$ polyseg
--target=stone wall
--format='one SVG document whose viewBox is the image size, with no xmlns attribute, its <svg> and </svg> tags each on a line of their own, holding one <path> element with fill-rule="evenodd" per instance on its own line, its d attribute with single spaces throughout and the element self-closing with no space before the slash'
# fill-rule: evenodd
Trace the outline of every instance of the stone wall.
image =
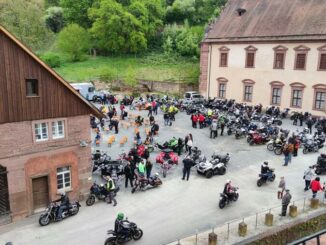
<svg viewBox="0 0 326 245">
<path fill-rule="evenodd" d="M 175 94 L 183 95 L 186 91 L 198 91 L 198 85 L 188 84 L 182 82 L 170 81 L 154 81 L 144 80 L 140 80 L 139 79 L 137 87 L 136 85 L 136 90 L 140 92 L 157 92 Z M 126 86 L 123 82 L 124 81 L 118 80 L 120 81 L 111 81 L 107 83 L 98 81 L 93 81 L 95 86 L 97 90 L 101 89 L 125 91 L 130 91 L 130 87 Z"/>
<path fill-rule="evenodd" d="M 71 170 L 72 190 L 68 192 L 71 199 L 81 199 L 89 190 L 90 184 L 87 179 L 91 174 L 91 149 L 90 144 L 86 147 L 81 147 L 79 141 L 84 140 L 90 143 L 91 139 L 88 114 L 83 116 L 71 117 L 66 118 L 65 132 L 66 136 L 64 139 L 41 142 L 34 142 L 33 135 L 33 123 L 32 121 L 3 124 L 0 125 L 0 135 L 2 136 L 0 140 L 0 165 L 5 166 L 8 172 L 9 200 L 12 219 L 16 220 L 27 216 L 33 214 L 33 200 L 32 179 L 37 177 L 44 176 L 48 176 L 49 201 L 58 198 L 57 193 L 57 179 L 56 174 L 57 168 L 65 166 L 70 166 Z"/>
</svg>

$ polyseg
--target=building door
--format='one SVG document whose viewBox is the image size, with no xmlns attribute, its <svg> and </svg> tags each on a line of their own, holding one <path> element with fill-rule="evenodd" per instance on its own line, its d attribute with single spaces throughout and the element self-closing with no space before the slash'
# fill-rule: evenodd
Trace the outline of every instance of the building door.
<svg viewBox="0 0 326 245">
<path fill-rule="evenodd" d="M 42 177 L 32 179 L 33 197 L 33 209 L 35 210 L 37 209 L 46 207 L 48 204 L 49 199 L 48 186 L 48 177 L 46 176 Z"/>
<path fill-rule="evenodd" d="M 0 165 L 0 217 L 6 215 L 10 213 L 9 192 L 8 189 L 7 172 L 6 168 Z"/>
</svg>

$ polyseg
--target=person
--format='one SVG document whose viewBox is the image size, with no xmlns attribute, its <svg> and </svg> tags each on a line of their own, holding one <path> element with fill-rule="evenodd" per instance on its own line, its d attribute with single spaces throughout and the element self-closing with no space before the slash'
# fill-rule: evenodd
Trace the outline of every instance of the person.
<svg viewBox="0 0 326 245">
<path fill-rule="evenodd" d="M 106 189 L 108 193 L 108 197 L 109 199 L 108 204 L 111 204 L 113 200 L 113 206 L 116 206 L 117 204 L 117 202 L 115 198 L 115 185 L 114 181 L 111 176 L 111 175 L 110 173 L 107 177 Z"/>
<path fill-rule="evenodd" d="M 312 131 L 313 121 L 311 117 L 310 116 L 306 123 L 309 130 L 309 133 L 312 134 Z"/>
<path fill-rule="evenodd" d="M 210 126 L 210 131 L 211 129 L 210 134 L 210 138 L 214 138 L 214 140 L 217 136 L 218 138 L 218 131 L 217 133 L 218 129 L 218 124 L 216 119 L 213 119 L 212 124 Z"/>
<path fill-rule="evenodd" d="M 128 164 L 124 167 L 125 179 L 125 188 L 128 188 L 128 180 L 130 183 L 131 187 L 133 187 L 133 182 L 134 172 L 131 166 L 131 163 L 129 162 L 126 163 Z"/>
<path fill-rule="evenodd" d="M 295 136 L 294 142 L 293 157 L 296 157 L 298 153 L 298 150 L 300 146 L 300 141 L 297 136 L 296 138 Z"/>
<path fill-rule="evenodd" d="M 150 105 L 150 107 L 149 105 L 147 109 L 148 111 L 148 116 L 147 114 L 148 117 L 152 116 L 153 108 L 152 110 L 152 105 Z"/>
<path fill-rule="evenodd" d="M 222 115 L 222 117 L 220 117 L 219 121 L 220 120 L 221 134 L 219 135 L 223 136 L 225 125 L 225 119 Z"/>
<path fill-rule="evenodd" d="M 204 126 L 205 116 L 203 114 L 199 114 L 198 119 L 199 123 L 199 127 L 201 130 Z"/>
<path fill-rule="evenodd" d="M 283 150 L 284 158 L 284 162 L 283 166 L 288 166 L 289 160 L 290 162 L 290 150 L 288 144 L 285 144 Z"/>
<path fill-rule="evenodd" d="M 283 194 L 285 190 L 286 185 L 283 175 L 280 179 L 280 181 L 278 186 L 279 190 L 278 188 L 278 194 L 277 192 L 278 196 L 278 199 L 282 199 L 283 198 Z"/>
<path fill-rule="evenodd" d="M 280 216 L 286 216 L 287 208 L 290 202 L 292 197 L 290 193 L 290 190 L 288 189 L 286 189 L 286 194 L 283 196 L 282 201 L 282 214 L 281 212 Z"/>
<path fill-rule="evenodd" d="M 139 115 L 138 115 L 136 119 L 135 120 L 136 125 L 141 126 L 142 126 L 142 124 L 144 120 L 144 118 Z"/>
<path fill-rule="evenodd" d="M 150 178 L 153 165 L 151 161 L 148 159 L 146 159 L 146 166 L 145 164 L 146 172 L 146 176 L 148 180 Z"/>
<path fill-rule="evenodd" d="M 189 139 L 189 135 L 186 135 L 184 140 L 185 144 L 185 149 L 187 153 L 188 151 L 188 145 L 187 144 Z"/>
<path fill-rule="evenodd" d="M 167 111 L 165 111 L 163 115 L 164 121 L 164 125 L 167 126 L 168 126 L 170 122 L 170 118 L 169 115 Z"/>
<path fill-rule="evenodd" d="M 118 134 L 119 130 L 118 127 L 119 121 L 114 119 L 113 118 L 110 122 L 110 123 L 109 127 L 111 131 L 114 126 L 115 129 L 115 134 Z"/>
<path fill-rule="evenodd" d="M 304 191 L 307 191 L 310 187 L 311 181 L 313 178 L 315 174 L 314 174 L 313 170 L 313 166 L 308 166 L 310 167 L 306 170 L 305 170 L 303 178 L 305 181 L 305 186 Z"/>
<path fill-rule="evenodd" d="M 68 195 L 63 191 L 61 191 L 60 194 L 60 198 L 56 200 L 53 201 L 56 202 L 60 202 L 60 205 L 58 210 L 57 219 L 58 221 L 62 220 L 63 217 L 62 216 L 63 211 L 67 209 L 69 207 L 70 201 Z"/>
<path fill-rule="evenodd" d="M 183 169 L 183 175 L 182 180 L 185 180 L 185 177 L 187 177 L 187 181 L 189 180 L 190 172 L 192 166 L 194 166 L 194 163 L 190 156 L 187 156 L 183 161 L 184 166 Z"/>
<path fill-rule="evenodd" d="M 183 146 L 183 142 L 181 138 L 179 136 L 178 140 L 177 151 L 179 157 L 181 154 L 181 153 Z"/>
<path fill-rule="evenodd" d="M 145 177 L 145 169 L 146 169 L 145 165 L 143 161 L 140 161 L 138 165 L 138 172 L 140 177 Z"/>
<path fill-rule="evenodd" d="M 231 184 L 231 180 L 227 179 L 229 180 L 226 180 L 226 184 L 225 182 L 223 193 L 227 195 L 230 200 L 234 199 L 233 198 L 234 192 L 234 188 Z"/>
<path fill-rule="evenodd" d="M 128 237 L 129 235 L 129 230 L 126 228 L 125 227 L 124 223 L 129 223 L 128 221 L 124 220 L 124 214 L 122 213 L 118 213 L 117 217 L 115 221 L 115 224 L 114 229 L 116 233 L 124 238 Z"/>
<path fill-rule="evenodd" d="M 304 126 L 303 125 L 304 116 L 302 112 L 300 112 L 299 115 L 300 126 Z"/>
<path fill-rule="evenodd" d="M 149 159 L 150 155 L 149 151 L 147 146 L 145 146 L 145 149 L 143 154 L 143 158 L 147 161 Z"/>
<path fill-rule="evenodd" d="M 192 123 L 192 127 L 195 128 L 197 128 L 197 123 L 198 119 L 197 115 L 193 114 L 192 113 L 191 119 Z"/>
<path fill-rule="evenodd" d="M 187 146 L 189 155 L 193 154 L 192 153 L 192 149 L 191 151 L 193 144 L 193 142 L 190 136 L 190 134 L 187 142 Z"/>
<path fill-rule="evenodd" d="M 270 169 L 268 165 L 268 163 L 266 160 L 261 166 L 261 170 L 262 178 L 266 181 L 268 179 L 268 175 L 270 171 Z"/>
<path fill-rule="evenodd" d="M 137 145 L 141 145 L 142 143 L 141 136 L 140 138 L 140 134 L 141 133 L 137 132 L 134 138 L 136 146 Z"/>
<path fill-rule="evenodd" d="M 311 189 L 313 194 L 312 197 L 312 198 L 316 198 L 317 192 L 320 191 L 324 190 L 324 188 L 320 183 L 320 178 L 318 177 L 316 177 L 315 180 L 312 180 L 310 186 Z"/>
</svg>

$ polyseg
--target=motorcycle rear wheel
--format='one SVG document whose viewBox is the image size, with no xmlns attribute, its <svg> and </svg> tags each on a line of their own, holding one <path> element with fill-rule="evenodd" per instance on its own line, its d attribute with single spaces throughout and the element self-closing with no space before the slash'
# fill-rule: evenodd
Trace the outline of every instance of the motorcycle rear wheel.
<svg viewBox="0 0 326 245">
<path fill-rule="evenodd" d="M 46 214 L 45 215 L 41 215 L 39 219 L 39 223 L 41 226 L 45 226 L 49 224 L 50 224 L 51 220 Z"/>
<path fill-rule="evenodd" d="M 249 144 L 250 146 L 254 145 L 254 140 L 250 140 Z"/>
<path fill-rule="evenodd" d="M 308 153 L 308 149 L 306 148 L 303 149 L 303 154 L 307 154 Z"/>
<path fill-rule="evenodd" d="M 220 169 L 219 173 L 220 175 L 224 175 L 226 172 L 226 167 L 225 169 L 224 167 Z"/>
<path fill-rule="evenodd" d="M 282 148 L 280 147 L 278 147 L 274 149 L 274 153 L 277 155 L 281 155 L 282 153 Z"/>
<path fill-rule="evenodd" d="M 142 235 L 143 237 L 143 231 L 142 230 L 138 228 L 135 232 L 135 233 L 132 234 L 132 236 L 134 240 L 138 240 L 141 239 Z"/>
<path fill-rule="evenodd" d="M 165 169 L 163 169 L 163 177 L 166 178 L 167 172 L 167 170 Z"/>
<path fill-rule="evenodd" d="M 87 206 L 92 206 L 95 202 L 95 196 L 91 195 L 87 198 L 86 203 Z"/>
<path fill-rule="evenodd" d="M 208 170 L 205 174 L 206 178 L 211 178 L 213 175 L 213 171 L 212 170 Z"/>
<path fill-rule="evenodd" d="M 269 151 L 273 151 L 274 149 L 273 143 L 269 143 L 268 145 L 267 143 L 267 148 Z"/>
<path fill-rule="evenodd" d="M 104 245 L 117 245 L 117 241 L 115 237 L 109 237 L 111 238 L 107 238 L 105 241 Z"/>
</svg>

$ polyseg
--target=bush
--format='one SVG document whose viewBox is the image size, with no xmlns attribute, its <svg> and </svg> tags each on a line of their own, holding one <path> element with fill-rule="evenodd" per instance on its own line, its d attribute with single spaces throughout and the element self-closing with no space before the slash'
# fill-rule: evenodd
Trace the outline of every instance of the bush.
<svg viewBox="0 0 326 245">
<path fill-rule="evenodd" d="M 60 67 L 61 65 L 61 60 L 59 56 L 59 55 L 49 52 L 44 54 L 41 57 L 42 60 L 52 68 Z"/>
</svg>

